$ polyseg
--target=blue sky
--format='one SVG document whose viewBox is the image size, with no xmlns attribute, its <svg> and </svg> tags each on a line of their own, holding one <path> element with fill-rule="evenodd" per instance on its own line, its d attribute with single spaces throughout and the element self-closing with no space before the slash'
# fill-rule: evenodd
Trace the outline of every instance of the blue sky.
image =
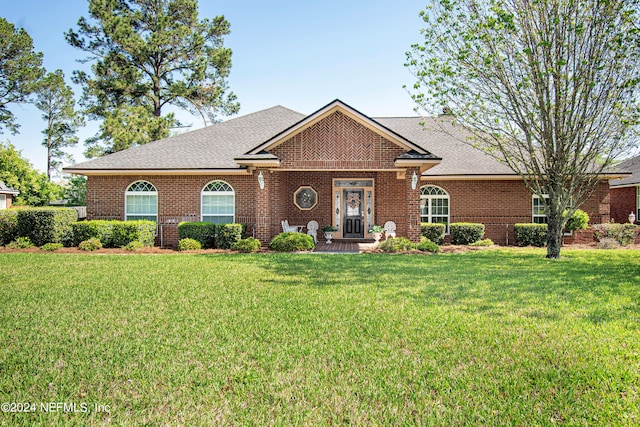
<svg viewBox="0 0 640 427">
<path fill-rule="evenodd" d="M 271 0 L 199 0 L 200 18 L 224 15 L 231 24 L 231 34 L 225 38 L 225 45 L 233 50 L 233 64 L 228 86 L 236 94 L 241 105 L 240 116 L 279 104 L 307 114 L 338 98 L 370 116 L 414 116 L 414 105 L 403 85 L 411 86 L 415 79 L 404 66 L 405 54 L 413 43 L 419 42 L 422 22 L 418 14 L 427 2 L 423 0 L 405 0 L 398 2 L 383 0 L 326 0 L 322 2 Z M 72 71 L 86 66 L 76 62 L 85 55 L 65 42 L 63 33 L 75 27 L 79 17 L 88 16 L 86 0 L 20 0 L 3 2 L 0 16 L 27 31 L 34 40 L 35 49 L 44 53 L 44 65 L 48 71 L 63 69 L 69 84 Z M 0 134 L 0 141 L 10 141 L 41 171 L 46 170 L 46 149 L 41 145 L 43 124 L 40 111 L 30 106 L 11 106 L 21 126 L 19 135 Z M 83 141 L 95 133 L 97 123 L 91 123 L 79 132 L 80 142 L 71 152 L 76 161 L 82 161 Z M 194 129 L 204 125 L 196 118 L 181 114 L 180 119 Z M 77 99 L 82 89 L 74 87 Z"/>
</svg>

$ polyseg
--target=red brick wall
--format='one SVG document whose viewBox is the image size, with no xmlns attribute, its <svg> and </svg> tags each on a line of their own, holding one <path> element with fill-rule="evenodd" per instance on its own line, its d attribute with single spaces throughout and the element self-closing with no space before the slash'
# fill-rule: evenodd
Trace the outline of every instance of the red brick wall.
<svg viewBox="0 0 640 427">
<path fill-rule="evenodd" d="M 332 223 L 331 201 L 332 178 L 373 178 L 375 182 L 375 222 L 380 225 L 389 220 L 396 222 L 398 235 L 417 239 L 419 216 L 419 186 L 429 184 L 438 185 L 450 195 L 450 222 L 477 222 L 485 224 L 486 229 L 485 236 L 500 244 L 513 243 L 513 223 L 531 222 L 531 195 L 521 181 L 468 181 L 462 180 L 440 181 L 421 181 L 416 190 L 410 189 L 410 178 L 412 171 L 408 172 L 405 179 L 397 179 L 396 172 L 368 172 L 364 173 L 299 171 L 295 172 L 281 172 L 264 170 L 265 190 L 259 190 L 256 176 L 135 176 L 89 177 L 87 184 L 87 209 L 88 219 L 124 219 L 124 194 L 128 186 L 136 180 L 146 180 L 155 185 L 158 191 L 159 221 L 162 225 L 162 243 L 166 246 L 175 246 L 177 242 L 177 223 L 181 221 L 200 221 L 200 192 L 207 183 L 217 179 L 224 180 L 232 186 L 236 193 L 236 221 L 247 224 L 249 235 L 254 234 L 266 245 L 270 239 L 281 231 L 280 221 L 286 219 L 292 224 L 305 226 L 309 220 L 316 220 L 321 226 Z M 609 221 L 609 206 L 608 185 L 603 182 L 583 208 L 590 216 L 592 224 Z M 293 203 L 293 194 L 300 185 L 312 186 L 318 194 L 318 204 L 311 210 L 301 211 Z M 414 212 L 409 212 L 411 205 Z"/>
<path fill-rule="evenodd" d="M 279 158 L 283 169 L 343 169 L 347 170 L 384 169 L 394 168 L 394 159 L 406 151 L 340 112 L 336 112 L 269 151 Z"/>
<path fill-rule="evenodd" d="M 636 203 L 636 187 L 625 187 L 623 188 L 613 188 L 610 190 L 611 200 L 611 218 L 615 220 L 618 223 L 624 223 L 628 222 L 628 216 L 633 211 L 640 220 L 640 216 L 636 211 L 637 208 Z"/>
<path fill-rule="evenodd" d="M 476 222 L 485 224 L 485 238 L 489 238 L 498 244 L 513 244 L 514 240 L 513 224 L 518 223 L 532 223 L 532 205 L 531 194 L 521 180 L 503 180 L 439 181 L 422 181 L 421 185 L 433 184 L 443 188 L 450 195 L 450 222 Z M 609 221 L 609 202 L 608 183 L 602 182 L 592 196 L 582 208 L 588 213 L 592 224 Z"/>
<path fill-rule="evenodd" d="M 215 180 L 223 180 L 232 186 L 236 194 L 236 221 L 252 225 L 248 232 L 252 234 L 255 223 L 255 193 L 258 188 L 257 180 L 251 176 L 158 176 L 136 175 L 134 176 L 89 176 L 87 182 L 87 219 L 124 219 L 124 205 L 125 193 L 130 184 L 138 180 L 144 180 L 153 184 L 158 192 L 158 214 L 159 225 L 157 244 L 161 241 L 164 246 L 177 246 L 177 223 L 183 221 L 200 221 L 201 191 L 206 184 Z"/>
</svg>

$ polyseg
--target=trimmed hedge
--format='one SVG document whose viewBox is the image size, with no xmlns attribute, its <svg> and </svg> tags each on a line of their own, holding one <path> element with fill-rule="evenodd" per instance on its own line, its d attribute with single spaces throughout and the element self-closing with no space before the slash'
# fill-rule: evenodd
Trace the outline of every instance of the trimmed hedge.
<svg viewBox="0 0 640 427">
<path fill-rule="evenodd" d="M 203 248 L 214 248 L 215 244 L 216 224 L 209 222 L 180 222 L 178 225 L 178 235 L 180 240 L 188 238 L 193 239 L 199 242 Z"/>
<path fill-rule="evenodd" d="M 475 223 L 451 223 L 450 229 L 452 244 L 457 245 L 468 245 L 478 241 L 483 238 L 485 227 L 483 224 Z"/>
<path fill-rule="evenodd" d="M 270 244 L 271 249 L 280 252 L 307 251 L 311 251 L 315 248 L 313 237 L 304 233 L 292 232 L 283 232 L 274 237 Z"/>
<path fill-rule="evenodd" d="M 515 244 L 518 246 L 531 246 L 542 247 L 546 245 L 548 228 L 547 224 L 529 223 L 519 223 L 514 225 L 514 230 Z"/>
<path fill-rule="evenodd" d="M 30 208 L 17 210 L 17 232 L 19 237 L 28 237 L 35 246 L 42 246 L 47 243 L 67 243 L 71 241 L 73 237 L 72 225 L 77 221 L 78 215 L 76 209 L 64 208 Z"/>
<path fill-rule="evenodd" d="M 178 224 L 178 231 L 179 239 L 190 238 L 200 242 L 203 248 L 209 248 L 230 249 L 237 242 L 241 240 L 246 229 L 246 225 L 237 223 L 229 224 L 216 224 L 208 222 L 182 222 Z"/>
<path fill-rule="evenodd" d="M 216 225 L 216 232 L 215 239 L 216 247 L 220 249 L 231 249 L 233 245 L 242 239 L 243 231 L 244 227 L 243 224 L 234 223 L 232 224 L 220 224 Z"/>
<path fill-rule="evenodd" d="M 156 222 L 145 220 L 126 221 L 114 220 L 92 220 L 90 221 L 84 221 L 73 224 L 73 243 L 75 247 L 84 241 L 94 238 L 98 239 L 105 248 L 118 248 L 126 246 L 131 242 L 138 241 L 144 246 L 153 246 L 154 242 L 156 227 Z"/>
<path fill-rule="evenodd" d="M 154 221 L 144 220 L 135 220 L 133 221 L 114 221 L 113 227 L 112 242 L 113 247 L 119 248 L 125 246 L 134 241 L 140 241 L 145 246 L 153 246 L 154 242 L 157 225 Z"/>
<path fill-rule="evenodd" d="M 114 221 L 104 220 L 92 220 L 90 221 L 83 221 L 74 223 L 72 227 L 73 229 L 73 246 L 77 246 L 82 242 L 92 238 L 98 238 L 104 247 L 113 247 L 112 243 L 113 227 Z"/>
<path fill-rule="evenodd" d="M 444 237 L 446 230 L 446 225 L 441 223 L 421 223 L 421 235 L 433 242 L 439 245 L 443 243 Z"/>
<path fill-rule="evenodd" d="M 4 210 L 0 210 L 0 246 L 4 246 L 13 241 L 18 237 L 17 216 L 17 210 L 13 209 L 6 209 Z"/>
</svg>

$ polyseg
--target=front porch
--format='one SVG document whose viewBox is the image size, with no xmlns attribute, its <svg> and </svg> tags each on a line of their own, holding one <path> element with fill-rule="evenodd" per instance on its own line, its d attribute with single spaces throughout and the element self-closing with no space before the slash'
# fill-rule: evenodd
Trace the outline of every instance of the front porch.
<svg viewBox="0 0 640 427">
<path fill-rule="evenodd" d="M 404 176 L 399 176 L 398 171 L 283 171 L 266 169 L 254 171 L 254 175 L 262 174 L 265 188 L 255 192 L 255 237 L 264 242 L 268 242 L 283 230 L 281 222 L 285 220 L 292 226 L 299 226 L 305 233 L 309 221 L 316 221 L 319 227 L 318 240 L 322 238 L 322 227 L 330 225 L 336 228 L 334 239 L 354 242 L 373 241 L 373 236 L 369 231 L 373 225 L 382 225 L 388 221 L 395 222 L 397 229 L 397 235 L 407 237 L 415 241 L 419 240 L 420 232 L 420 203 L 419 186 L 413 187 L 411 176 L 420 172 L 416 169 L 411 169 Z M 340 250 L 329 247 L 327 251 L 334 252 Z M 348 250 L 357 252 L 356 248 Z"/>
</svg>

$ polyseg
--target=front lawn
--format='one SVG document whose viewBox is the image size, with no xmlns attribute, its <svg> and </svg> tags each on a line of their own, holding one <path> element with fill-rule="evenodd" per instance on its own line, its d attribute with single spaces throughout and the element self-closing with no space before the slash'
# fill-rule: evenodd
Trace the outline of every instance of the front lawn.
<svg viewBox="0 0 640 427">
<path fill-rule="evenodd" d="M 450 255 L 300 255 L 278 254 L 238 255 L 99 255 L 3 253 L 0 257 L 0 402 L 32 404 L 26 413 L 1 411 L 1 425 L 336 425 L 632 425 L 640 423 L 640 251 L 564 251 L 561 261 L 546 260 L 542 250 L 490 250 Z"/>
</svg>

